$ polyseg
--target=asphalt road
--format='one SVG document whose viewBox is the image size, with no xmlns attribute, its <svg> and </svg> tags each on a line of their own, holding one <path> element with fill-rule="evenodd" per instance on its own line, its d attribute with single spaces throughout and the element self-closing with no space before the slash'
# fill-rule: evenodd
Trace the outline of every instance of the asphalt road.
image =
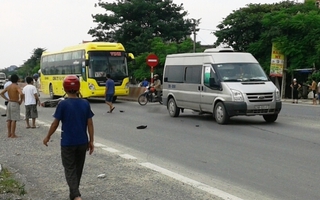
<svg viewBox="0 0 320 200">
<path fill-rule="evenodd" d="M 307 104 L 298 104 L 284 103 L 282 111 L 276 123 L 266 124 L 261 116 L 249 117 L 233 117 L 229 125 L 218 125 L 210 115 L 199 115 L 190 111 L 186 111 L 177 118 L 171 118 L 168 114 L 165 107 L 157 103 L 140 106 L 137 102 L 119 101 L 114 104 L 116 108 L 112 114 L 107 114 L 107 107 L 101 100 L 92 100 L 91 105 L 95 114 L 94 119 L 96 142 L 107 145 L 138 158 L 143 162 L 148 162 L 169 170 L 241 198 L 250 200 L 279 199 L 283 200 L 320 199 L 320 166 L 320 126 L 319 122 L 320 110 L 320 105 L 314 106 Z M 40 120 L 51 124 L 54 108 L 39 108 Z M 135 129 L 140 125 L 147 125 L 147 129 Z M 0 102 L 3 105 L 3 98 Z"/>
</svg>

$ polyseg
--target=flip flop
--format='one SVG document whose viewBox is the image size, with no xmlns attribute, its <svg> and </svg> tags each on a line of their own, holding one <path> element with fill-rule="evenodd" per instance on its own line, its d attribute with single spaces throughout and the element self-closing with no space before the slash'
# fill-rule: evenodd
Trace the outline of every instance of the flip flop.
<svg viewBox="0 0 320 200">
<path fill-rule="evenodd" d="M 143 129 L 147 128 L 147 125 L 141 125 L 136 127 L 138 129 Z"/>
<path fill-rule="evenodd" d="M 26 129 L 30 129 L 32 127 L 26 127 Z"/>
<path fill-rule="evenodd" d="M 39 126 L 34 126 L 36 127 L 31 127 L 32 129 L 39 128 Z"/>
<path fill-rule="evenodd" d="M 114 106 L 110 111 L 111 114 L 112 112 L 115 108 Z"/>
</svg>

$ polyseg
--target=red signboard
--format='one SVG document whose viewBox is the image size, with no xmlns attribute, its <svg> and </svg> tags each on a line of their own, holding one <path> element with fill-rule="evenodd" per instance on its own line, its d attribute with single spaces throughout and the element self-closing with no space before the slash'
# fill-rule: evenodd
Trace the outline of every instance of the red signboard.
<svg viewBox="0 0 320 200">
<path fill-rule="evenodd" d="M 151 54 L 147 56 L 146 61 L 147 65 L 151 67 L 154 67 L 158 65 L 159 61 L 158 57 L 154 54 Z"/>
</svg>

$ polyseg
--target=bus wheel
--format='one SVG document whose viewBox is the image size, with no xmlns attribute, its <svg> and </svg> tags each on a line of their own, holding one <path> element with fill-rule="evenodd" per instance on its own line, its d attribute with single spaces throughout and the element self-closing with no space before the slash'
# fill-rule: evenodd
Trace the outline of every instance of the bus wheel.
<svg viewBox="0 0 320 200">
<path fill-rule="evenodd" d="M 278 116 L 278 114 L 275 114 L 271 115 L 263 115 L 264 120 L 268 123 L 272 123 L 275 122 Z"/>
<path fill-rule="evenodd" d="M 113 96 L 112 103 L 115 103 L 117 99 L 117 96 Z"/>
<path fill-rule="evenodd" d="M 224 105 L 222 102 L 218 102 L 214 109 L 214 115 L 215 119 L 218 124 L 225 124 L 229 121 L 229 117 Z"/>
<path fill-rule="evenodd" d="M 52 86 L 51 84 L 49 87 L 49 94 L 51 99 L 55 99 L 55 97 Z"/>
<path fill-rule="evenodd" d="M 180 109 L 181 108 L 177 107 L 175 100 L 172 98 L 170 98 L 170 100 L 168 102 L 167 108 L 170 116 L 173 117 L 178 117 L 180 113 Z"/>
</svg>

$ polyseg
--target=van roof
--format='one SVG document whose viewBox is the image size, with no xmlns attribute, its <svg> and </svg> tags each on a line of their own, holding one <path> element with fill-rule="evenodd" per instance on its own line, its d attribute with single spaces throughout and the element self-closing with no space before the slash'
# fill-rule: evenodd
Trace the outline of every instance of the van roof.
<svg viewBox="0 0 320 200">
<path fill-rule="evenodd" d="M 234 50 L 230 47 L 226 47 L 222 48 L 211 48 L 204 50 L 204 52 L 209 53 L 213 53 L 228 52 L 234 52 Z"/>
<path fill-rule="evenodd" d="M 224 63 L 258 63 L 258 61 L 254 58 L 252 54 L 244 52 L 232 52 L 234 53 L 226 52 L 221 52 L 219 53 L 187 53 L 175 54 L 167 55 L 167 58 L 172 58 L 170 59 L 166 59 L 166 63 L 169 64 L 171 59 L 173 63 L 174 62 L 179 62 L 180 59 L 188 60 L 188 63 L 203 62 Z"/>
</svg>

